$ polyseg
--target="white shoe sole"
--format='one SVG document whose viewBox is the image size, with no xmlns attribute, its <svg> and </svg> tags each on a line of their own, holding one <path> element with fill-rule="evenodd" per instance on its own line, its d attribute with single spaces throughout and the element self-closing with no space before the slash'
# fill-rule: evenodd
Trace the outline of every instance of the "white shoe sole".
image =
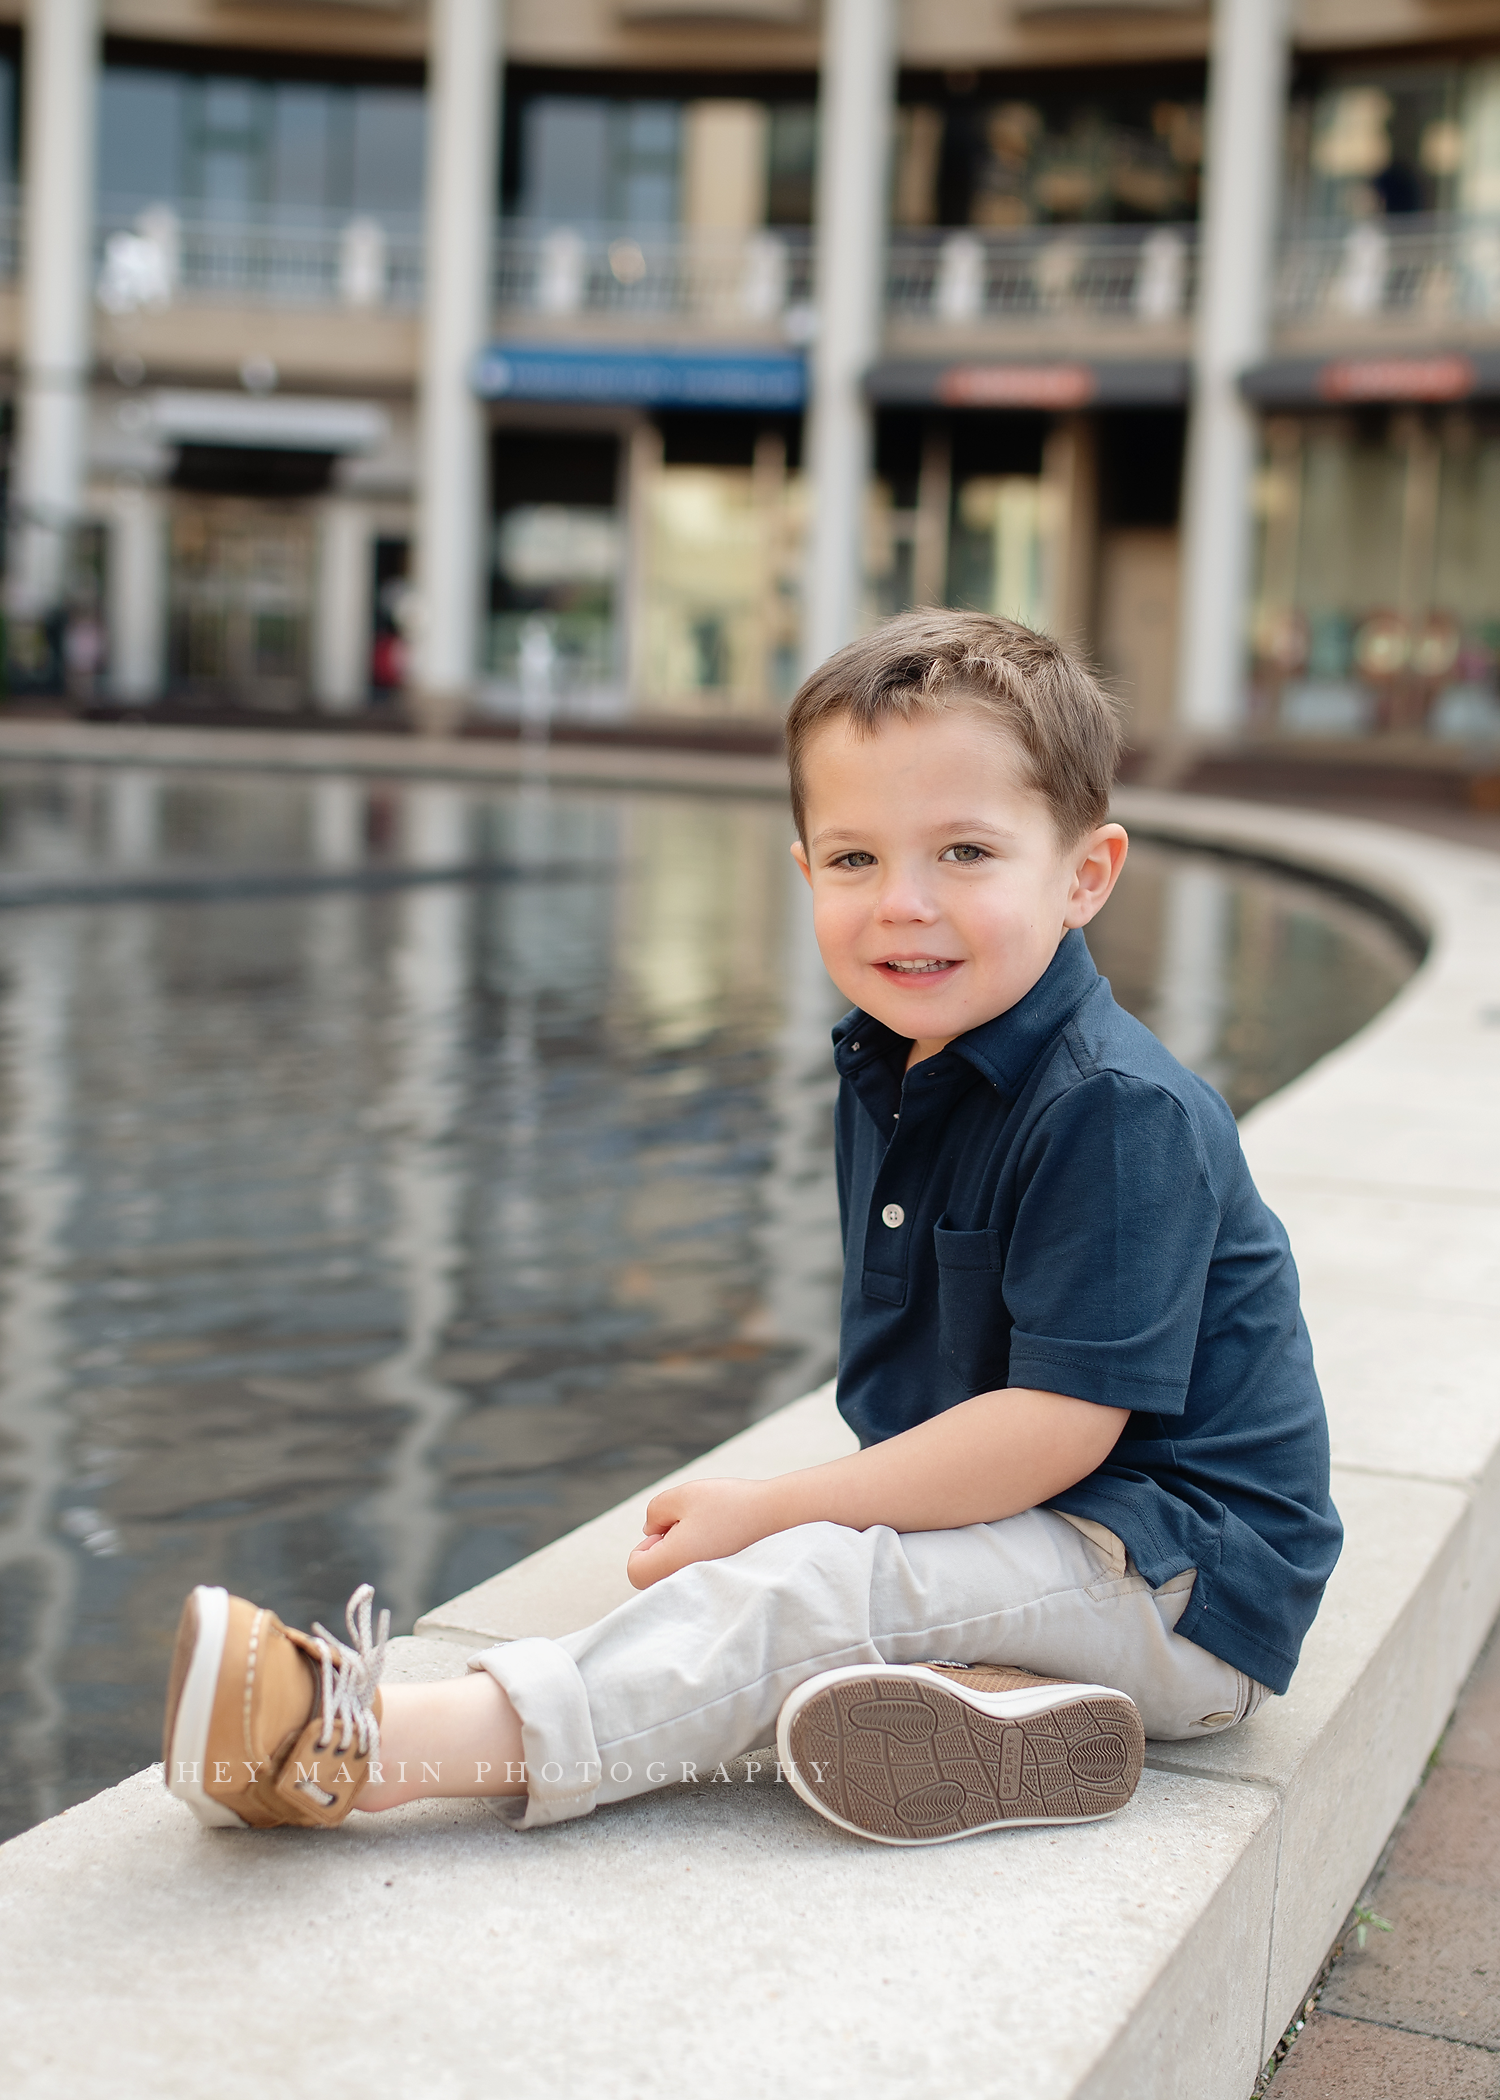
<svg viewBox="0 0 1500 2100">
<path fill-rule="evenodd" d="M 192 1653 L 173 1714 L 165 1778 L 168 1790 L 190 1808 L 205 1827 L 244 1829 L 250 1827 L 237 1814 L 212 1798 L 201 1782 L 206 1766 L 208 1737 L 228 1626 L 228 1593 L 221 1587 L 197 1586 L 188 1603 L 196 1610 L 196 1628 Z"/>
<path fill-rule="evenodd" d="M 987 1830 L 1092 1821 L 1114 1814 L 1131 1798 L 1142 1767 L 1144 1736 L 1138 1710 L 1125 1694 L 1108 1687 L 1070 1683 L 983 1694 L 922 1666 L 851 1666 L 810 1679 L 790 1695 L 777 1719 L 777 1753 L 787 1779 L 806 1804 L 838 1827 L 869 1840 L 896 1845 L 938 1844 Z"/>
</svg>

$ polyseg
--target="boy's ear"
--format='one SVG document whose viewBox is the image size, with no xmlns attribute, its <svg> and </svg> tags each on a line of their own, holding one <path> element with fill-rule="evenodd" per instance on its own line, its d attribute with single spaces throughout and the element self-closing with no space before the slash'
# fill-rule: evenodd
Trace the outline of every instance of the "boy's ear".
<svg viewBox="0 0 1500 2100">
<path fill-rule="evenodd" d="M 811 887 L 811 872 L 805 848 L 800 839 L 793 842 L 790 848 L 791 855 Z"/>
<path fill-rule="evenodd" d="M 1074 860 L 1074 878 L 1063 922 L 1068 929 L 1088 924 L 1108 899 L 1123 868 L 1128 850 L 1128 835 L 1120 824 L 1109 823 L 1094 830 L 1082 841 Z"/>
</svg>

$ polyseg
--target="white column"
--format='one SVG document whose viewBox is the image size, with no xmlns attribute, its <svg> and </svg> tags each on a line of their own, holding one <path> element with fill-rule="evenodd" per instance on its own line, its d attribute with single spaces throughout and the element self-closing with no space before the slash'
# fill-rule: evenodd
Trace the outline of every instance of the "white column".
<svg viewBox="0 0 1500 2100">
<path fill-rule="evenodd" d="M 1251 543 L 1251 486 L 1255 461 L 1256 421 L 1239 390 L 1240 374 L 1264 354 L 1268 340 L 1281 174 L 1282 128 L 1287 81 L 1288 0 L 1216 0 L 1210 67 L 1206 173 L 1193 394 L 1185 487 L 1183 615 L 1178 664 L 1179 724 L 1197 731 L 1226 731 L 1240 719 L 1243 710 L 1245 627 Z"/>
<path fill-rule="evenodd" d="M 490 313 L 491 244 L 497 181 L 501 39 L 501 0 L 432 0 L 429 58 L 426 259 L 416 564 L 418 596 L 414 696 L 423 727 L 436 732 L 454 727 L 471 695 L 477 668 L 487 489 L 485 418 L 470 386 L 470 365 L 486 336 Z"/>
<path fill-rule="evenodd" d="M 13 500 L 19 515 L 10 567 L 9 594 L 13 612 L 35 618 L 57 604 L 64 588 L 68 528 L 78 519 L 83 491 L 91 340 L 91 240 L 94 194 L 95 99 L 98 58 L 98 0 L 29 0 L 25 46 L 24 169 L 24 315 L 18 433 Z"/>
<path fill-rule="evenodd" d="M 109 662 L 108 681 L 112 698 L 127 704 L 143 704 L 159 698 L 165 687 L 165 647 L 167 614 L 166 499 L 153 487 L 121 485 L 110 493 L 106 574 Z"/>
<path fill-rule="evenodd" d="M 862 588 L 864 500 L 872 450 L 872 421 L 862 382 L 879 348 L 885 247 L 887 176 L 895 85 L 895 0 L 827 0 L 820 91 L 820 127 L 817 196 L 817 315 L 808 457 L 812 500 L 803 624 L 803 661 L 808 669 L 855 636 Z"/>
<path fill-rule="evenodd" d="M 368 695 L 373 616 L 373 560 L 369 506 L 348 498 L 332 497 L 321 506 L 318 521 L 318 570 L 313 653 L 313 688 L 316 705 L 329 712 L 350 713 L 362 706 Z"/>
</svg>

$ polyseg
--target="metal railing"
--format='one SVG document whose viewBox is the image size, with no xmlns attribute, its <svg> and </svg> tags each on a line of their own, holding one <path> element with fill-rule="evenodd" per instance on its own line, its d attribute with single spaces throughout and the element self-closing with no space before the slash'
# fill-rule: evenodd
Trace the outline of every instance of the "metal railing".
<svg viewBox="0 0 1500 2100">
<path fill-rule="evenodd" d="M 794 335 L 811 310 L 813 250 L 811 236 L 801 229 L 760 229 L 747 233 L 721 233 L 673 228 L 658 231 L 594 230 L 512 223 L 503 226 L 497 240 L 494 291 L 497 308 L 564 319 L 587 314 L 675 318 L 709 324 L 783 325 Z"/>
<path fill-rule="evenodd" d="M 412 310 L 422 299 L 424 244 L 419 218 L 303 214 L 269 222 L 214 218 L 162 204 L 138 207 L 114 199 L 103 208 L 95 236 L 96 296 L 114 313 L 209 302 L 326 308 Z M 949 327 L 1083 322 L 1149 326 L 1189 316 L 1198 290 L 1197 228 L 1176 226 L 895 232 L 887 249 L 886 310 L 890 319 Z M 691 325 L 777 327 L 794 341 L 811 336 L 815 237 L 802 229 L 762 229 L 747 233 L 585 230 L 508 222 L 496 233 L 493 288 L 497 309 L 566 320 L 588 315 L 675 319 Z M 1359 323 L 1376 333 L 1384 326 L 1500 321 L 1500 218 L 1410 217 L 1292 228 L 1279 243 L 1273 292 L 1277 324 Z M 23 268 L 21 199 L 0 189 L 0 282 L 17 280 Z"/>
<path fill-rule="evenodd" d="M 185 303 L 223 303 L 296 307 L 413 308 L 422 300 L 423 244 L 419 219 L 305 213 L 265 223 L 186 213 L 167 203 L 137 209 L 106 203 L 96 231 L 96 297 L 105 310 L 118 314 Z"/>
<path fill-rule="evenodd" d="M 1415 215 L 1346 225 L 1304 227 L 1290 232 L 1281 245 L 1274 293 L 1276 318 L 1281 323 L 1414 321 L 1440 324 L 1447 320 L 1488 320 L 1500 317 L 1500 220 Z"/>
<path fill-rule="evenodd" d="M 888 259 L 887 310 L 890 318 L 949 326 L 992 323 L 1043 324 L 1076 320 L 1145 325 L 1171 322 L 1190 312 L 1196 291 L 1197 228 L 1173 225 L 1148 228 L 1111 226 L 1027 228 L 1000 232 L 899 232 L 891 240 Z"/>
<path fill-rule="evenodd" d="M 105 208 L 96 237 L 96 297 L 106 310 L 118 313 L 204 302 L 371 309 L 416 307 L 422 298 L 424 245 L 419 221 L 305 214 L 269 223 L 190 215 L 166 204 Z M 675 318 L 697 324 L 780 325 L 794 336 L 811 305 L 811 239 L 805 232 L 762 229 L 746 234 L 537 227 L 513 222 L 500 226 L 494 246 L 493 296 L 497 308 L 565 319 L 588 314 Z"/>
</svg>

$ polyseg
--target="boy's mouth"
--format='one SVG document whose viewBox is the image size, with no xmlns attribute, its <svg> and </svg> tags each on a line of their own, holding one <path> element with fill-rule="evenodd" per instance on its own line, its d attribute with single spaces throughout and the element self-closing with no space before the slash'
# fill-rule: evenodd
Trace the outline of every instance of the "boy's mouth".
<svg viewBox="0 0 1500 2100">
<path fill-rule="evenodd" d="M 929 977 L 956 967 L 956 960 L 949 958 L 913 958 L 905 959 L 887 958 L 876 966 L 881 969 L 903 977 Z"/>
</svg>

